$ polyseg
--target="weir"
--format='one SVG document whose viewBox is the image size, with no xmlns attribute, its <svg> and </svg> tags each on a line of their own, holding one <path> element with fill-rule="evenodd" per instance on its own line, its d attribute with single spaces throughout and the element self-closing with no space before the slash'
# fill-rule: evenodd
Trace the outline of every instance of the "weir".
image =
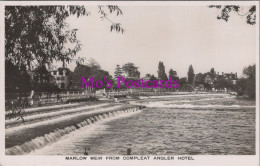
<svg viewBox="0 0 260 166">
<path fill-rule="evenodd" d="M 37 114 L 32 115 L 28 114 L 31 116 L 27 116 L 26 111 L 24 117 L 26 121 L 25 123 L 21 123 L 21 121 L 10 121 L 9 119 L 5 120 L 6 129 L 14 126 L 19 126 L 32 123 L 36 123 L 35 122 L 44 120 L 44 118 L 47 119 L 53 119 L 62 115 L 66 115 L 73 114 L 77 113 L 84 112 L 87 110 L 94 109 L 92 108 L 97 108 L 102 107 L 110 105 L 106 103 L 105 104 L 101 104 L 97 105 L 89 106 L 86 107 L 86 104 L 84 107 L 83 105 L 79 107 L 66 109 L 62 108 L 58 110 L 52 109 L 54 110 L 50 110 L 47 112 L 39 112 L 38 110 Z M 73 111 L 70 110 L 74 109 L 73 110 Z"/>
<path fill-rule="evenodd" d="M 101 121 L 104 119 L 118 116 L 122 114 L 125 114 L 133 112 L 141 111 L 141 109 L 145 107 L 142 106 L 136 106 L 138 107 L 130 108 L 125 110 L 117 111 L 112 111 L 108 113 L 101 113 L 98 115 L 92 116 L 79 123 L 69 127 L 67 127 L 63 129 L 58 129 L 48 134 L 42 135 L 44 136 L 37 137 L 21 145 L 19 145 L 9 148 L 6 149 L 5 152 L 6 155 L 23 155 L 42 148 L 48 145 L 50 145 L 58 141 L 62 137 L 76 130 L 85 126 L 90 125 L 96 122 Z"/>
</svg>

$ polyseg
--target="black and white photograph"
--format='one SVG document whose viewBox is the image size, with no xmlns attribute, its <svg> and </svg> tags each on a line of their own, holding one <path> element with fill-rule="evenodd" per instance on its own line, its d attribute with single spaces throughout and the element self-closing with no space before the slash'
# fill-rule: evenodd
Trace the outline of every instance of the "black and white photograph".
<svg viewBox="0 0 260 166">
<path fill-rule="evenodd" d="M 237 157 L 233 164 L 259 165 L 259 21 L 258 1 L 239 2 L 148 2 L 72 2 L 35 2 L 1 2 L 1 10 L 1 57 L 1 119 L 1 153 L 5 158 L 0 164 L 9 165 L 13 162 L 19 165 L 15 157 L 26 157 L 28 162 L 22 162 L 36 165 L 44 164 L 33 160 L 41 156 L 47 163 L 48 157 L 56 157 L 66 164 L 73 165 L 76 160 L 103 161 L 102 165 L 109 161 L 144 162 L 158 162 L 167 161 L 168 165 L 173 165 L 177 162 L 195 162 L 206 163 L 212 161 L 203 162 L 205 157 Z M 244 158 L 243 162 L 239 162 L 239 157 Z"/>
</svg>

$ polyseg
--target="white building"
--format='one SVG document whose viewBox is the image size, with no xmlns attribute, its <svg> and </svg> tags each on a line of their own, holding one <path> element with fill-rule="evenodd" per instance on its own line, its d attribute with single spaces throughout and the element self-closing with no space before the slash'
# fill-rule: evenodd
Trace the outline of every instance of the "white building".
<svg viewBox="0 0 260 166">
<path fill-rule="evenodd" d="M 50 71 L 52 76 L 54 77 L 54 80 L 60 89 L 67 89 L 69 85 L 69 69 L 65 68 L 58 68 L 60 69 Z"/>
</svg>

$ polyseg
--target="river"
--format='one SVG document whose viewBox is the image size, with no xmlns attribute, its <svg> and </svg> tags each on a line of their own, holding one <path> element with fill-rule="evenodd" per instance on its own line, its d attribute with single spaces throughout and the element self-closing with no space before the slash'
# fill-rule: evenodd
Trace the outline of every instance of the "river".
<svg viewBox="0 0 260 166">
<path fill-rule="evenodd" d="M 165 100 L 152 99 L 144 100 L 138 103 L 147 106 L 147 108 L 138 112 L 113 118 L 83 127 L 65 136 L 59 141 L 51 145 L 35 151 L 30 154 L 53 155 L 83 155 L 85 147 L 90 155 L 125 155 L 127 149 L 131 147 L 132 154 L 137 155 L 255 155 L 255 107 L 253 101 L 241 100 L 232 98 L 224 99 L 208 99 L 204 98 L 195 100 L 174 100 L 172 99 Z"/>
</svg>

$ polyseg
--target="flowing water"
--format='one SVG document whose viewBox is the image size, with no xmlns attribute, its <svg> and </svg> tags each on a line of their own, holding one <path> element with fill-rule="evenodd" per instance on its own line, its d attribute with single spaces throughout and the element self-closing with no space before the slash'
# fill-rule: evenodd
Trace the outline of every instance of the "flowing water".
<svg viewBox="0 0 260 166">
<path fill-rule="evenodd" d="M 70 139 L 73 135 L 77 135 L 81 132 L 78 131 L 85 131 L 83 130 L 87 128 L 87 133 L 88 133 L 92 136 L 96 133 L 90 133 L 88 132 L 92 130 L 93 130 L 93 126 L 95 126 L 101 123 L 118 118 L 120 118 L 134 114 L 135 114 L 141 111 L 140 107 L 133 107 L 135 108 L 131 108 L 123 110 L 113 111 L 109 112 L 99 111 L 99 114 L 94 115 L 78 123 L 71 126 L 66 127 L 63 129 L 58 129 L 58 128 L 54 131 L 50 133 L 35 138 L 31 140 L 20 145 L 17 145 L 6 149 L 5 151 L 6 155 L 22 155 L 27 154 L 33 151 L 37 151 L 47 146 L 47 147 L 57 142 L 62 142 L 63 139 L 69 137 Z M 90 126 L 91 127 L 86 127 L 86 126 Z"/>
<path fill-rule="evenodd" d="M 56 142 L 41 149 L 36 149 L 30 154 L 55 155 L 83 155 L 85 148 L 87 148 L 90 155 L 121 155 L 126 154 L 127 148 L 131 148 L 134 155 L 182 155 L 186 154 L 193 155 L 221 155 L 225 154 L 232 155 L 255 155 L 255 104 L 251 101 L 232 99 L 218 99 L 212 100 L 208 99 L 190 100 L 186 101 L 180 100 L 172 100 L 157 101 L 146 100 L 140 103 L 148 107 L 137 113 L 125 114 L 125 115 L 107 119 L 94 124 L 88 125 L 72 132 L 61 138 Z"/>
</svg>

